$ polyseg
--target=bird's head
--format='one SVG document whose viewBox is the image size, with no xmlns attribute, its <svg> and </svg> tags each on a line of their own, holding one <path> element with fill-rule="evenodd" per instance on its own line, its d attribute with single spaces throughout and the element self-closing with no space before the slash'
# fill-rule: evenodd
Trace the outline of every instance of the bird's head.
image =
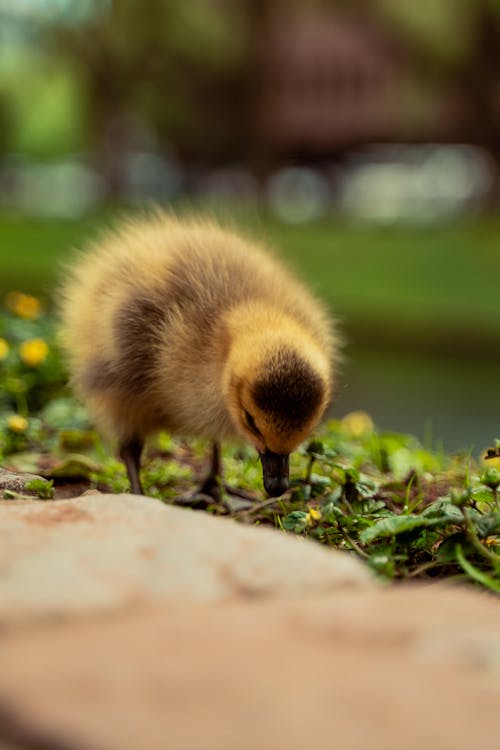
<svg viewBox="0 0 500 750">
<path fill-rule="evenodd" d="M 262 463 L 264 487 L 269 496 L 280 496 L 288 488 L 289 476 L 289 454 L 304 441 L 320 420 L 328 404 L 330 396 L 330 369 L 328 357 L 324 355 L 310 342 L 298 341 L 296 345 L 285 343 L 278 338 L 264 334 L 251 340 L 243 341 L 241 347 L 234 347 L 228 360 L 226 381 L 228 407 L 236 429 L 243 438 L 257 449 Z"/>
</svg>

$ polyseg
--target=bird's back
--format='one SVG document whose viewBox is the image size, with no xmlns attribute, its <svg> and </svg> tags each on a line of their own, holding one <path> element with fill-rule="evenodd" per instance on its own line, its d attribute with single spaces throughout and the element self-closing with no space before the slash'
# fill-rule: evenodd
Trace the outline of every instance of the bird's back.
<svg viewBox="0 0 500 750">
<path fill-rule="evenodd" d="M 259 245 L 207 219 L 180 220 L 171 215 L 159 214 L 149 218 L 125 223 L 96 243 L 80 256 L 70 270 L 61 295 L 62 336 L 77 390 L 84 398 L 100 394 L 99 408 L 105 410 L 114 398 L 128 397 L 131 415 L 135 404 L 138 412 L 159 411 L 154 397 L 160 381 L 165 392 L 168 383 L 184 392 L 183 399 L 191 391 L 206 402 L 212 393 L 211 381 L 223 355 L 220 338 L 214 335 L 226 312 L 241 304 L 256 304 L 279 311 L 305 327 L 327 353 L 334 343 L 328 318 L 323 308 L 303 285 L 271 254 Z M 221 405 L 213 402 L 214 418 Z M 171 414 L 172 428 L 179 428 Z M 160 358 L 159 343 L 165 351 Z"/>
</svg>

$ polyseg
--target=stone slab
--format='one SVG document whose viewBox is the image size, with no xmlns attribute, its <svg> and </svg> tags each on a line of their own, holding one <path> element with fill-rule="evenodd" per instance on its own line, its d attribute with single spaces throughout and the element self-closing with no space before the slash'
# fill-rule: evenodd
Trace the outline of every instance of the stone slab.
<svg viewBox="0 0 500 750">
<path fill-rule="evenodd" d="M 349 750 L 468 750 L 472 747 L 495 747 L 500 733 L 500 601 L 477 593 L 440 586 L 426 588 L 413 585 L 382 589 L 364 588 L 280 599 L 260 598 L 175 606 L 56 624 L 45 623 L 0 631 L 0 739 L 9 747 L 48 750 L 259 750 L 270 748 L 293 750 L 315 747 Z"/>
<path fill-rule="evenodd" d="M 46 501 L 11 501 L 0 504 L 0 625 L 38 618 L 73 617 L 168 602 L 218 601 L 236 597 L 274 596 L 340 590 L 345 587 L 370 587 L 376 585 L 366 567 L 350 553 L 326 549 L 317 544 L 268 528 L 246 526 L 225 518 L 166 505 L 155 499 L 130 495 L 88 495 L 70 500 Z"/>
</svg>

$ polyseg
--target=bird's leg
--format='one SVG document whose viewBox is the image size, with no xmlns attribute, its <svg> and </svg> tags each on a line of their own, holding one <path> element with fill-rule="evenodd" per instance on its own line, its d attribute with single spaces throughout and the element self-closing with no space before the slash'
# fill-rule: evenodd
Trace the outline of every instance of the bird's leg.
<svg viewBox="0 0 500 750">
<path fill-rule="evenodd" d="M 140 460 L 144 444 L 143 440 L 136 435 L 120 443 L 119 450 L 119 456 L 125 465 L 130 484 L 131 490 L 133 494 L 144 494 L 142 486 L 139 478 Z"/>
<path fill-rule="evenodd" d="M 222 499 L 221 484 L 221 478 L 222 468 L 220 447 L 219 443 L 215 442 L 212 445 L 211 461 L 209 473 L 198 489 L 192 493 L 175 498 L 175 504 L 199 509 L 203 509 L 214 503 L 220 503 Z"/>
<path fill-rule="evenodd" d="M 199 491 L 200 493 L 209 495 L 219 502 L 222 498 L 222 488 L 230 495 L 246 500 L 254 500 L 254 497 L 244 491 L 226 484 L 222 480 L 222 465 L 220 443 L 214 442 L 212 448 L 212 460 L 209 473 L 206 478 Z"/>
<path fill-rule="evenodd" d="M 222 466 L 220 444 L 215 441 L 212 446 L 211 462 L 209 472 L 199 489 L 190 495 L 178 497 L 175 501 L 176 504 L 183 505 L 198 509 L 208 507 L 210 503 L 224 504 L 231 510 L 237 502 L 239 507 L 244 503 L 250 505 L 254 498 L 240 490 L 230 487 L 222 482 Z M 223 490 L 228 494 L 224 497 Z"/>
<path fill-rule="evenodd" d="M 214 440 L 212 446 L 211 463 L 209 473 L 198 490 L 198 494 L 208 495 L 218 502 L 221 500 L 221 488 L 222 466 L 220 444 Z"/>
</svg>

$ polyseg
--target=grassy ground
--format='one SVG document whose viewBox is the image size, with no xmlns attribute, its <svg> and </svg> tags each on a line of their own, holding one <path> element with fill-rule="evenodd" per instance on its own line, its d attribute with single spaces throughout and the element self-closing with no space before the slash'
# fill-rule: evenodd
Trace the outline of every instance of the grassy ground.
<svg viewBox="0 0 500 750">
<path fill-rule="evenodd" d="M 273 220 L 246 215 L 237 223 L 246 227 L 254 234 L 271 240 L 345 320 L 347 327 L 358 341 L 376 338 L 400 344 L 410 341 L 427 348 L 476 349 L 496 355 L 500 314 L 498 279 L 500 275 L 500 221 L 495 219 L 458 225 L 419 229 L 352 226 L 333 220 L 298 226 L 285 225 Z M 7 217 L 0 218 L 0 294 L 21 286 L 27 291 L 50 296 L 62 262 L 70 257 L 71 249 L 112 221 L 112 214 L 108 214 L 83 220 L 67 221 L 41 220 Z"/>
<path fill-rule="evenodd" d="M 247 493 L 254 502 L 244 501 L 231 494 L 223 493 L 222 502 L 214 503 L 210 498 L 198 496 L 192 505 L 209 513 L 229 515 L 243 523 L 274 526 L 284 532 L 308 537 L 326 546 L 343 549 L 362 558 L 380 578 L 388 581 L 405 579 L 432 580 L 444 579 L 465 580 L 500 594 L 500 510 L 498 494 L 500 471 L 492 464 L 500 458 L 479 464 L 466 456 L 451 458 L 426 451 L 414 438 L 395 434 L 377 434 L 367 414 L 357 413 L 327 424 L 317 438 L 291 457 L 292 487 L 280 498 L 266 499 L 263 493 L 261 470 L 255 451 L 247 447 L 227 448 L 224 453 L 225 481 Z M 85 416 L 70 399 L 54 401 L 22 430 L 4 429 L 4 445 L 11 443 L 1 462 L 9 470 L 36 472 L 47 479 L 30 484 L 30 489 L 45 499 L 76 496 L 89 487 L 109 492 L 129 491 L 124 469 L 85 422 Z M 187 444 L 163 435 L 149 446 L 143 464 L 142 478 L 146 493 L 166 503 L 175 503 L 178 497 L 193 491 L 206 470 L 207 446 L 201 443 Z"/>
<path fill-rule="evenodd" d="M 500 325 L 500 306 L 496 292 L 500 270 L 500 221 L 484 221 L 479 223 L 420 229 L 364 227 L 328 222 L 298 227 L 292 227 L 270 222 L 263 227 L 300 266 L 305 274 L 332 302 L 342 313 L 356 319 L 377 319 L 391 324 L 406 323 L 416 326 L 457 328 L 464 325 L 468 329 L 474 326 L 490 330 Z"/>
</svg>

